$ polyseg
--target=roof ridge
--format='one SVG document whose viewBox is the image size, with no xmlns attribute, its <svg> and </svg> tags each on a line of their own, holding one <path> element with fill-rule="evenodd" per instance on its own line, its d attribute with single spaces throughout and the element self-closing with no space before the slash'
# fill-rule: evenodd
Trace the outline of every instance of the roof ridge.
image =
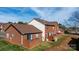
<svg viewBox="0 0 79 59">
<path fill-rule="evenodd" d="M 26 25 L 20 24 L 10 24 L 10 25 L 6 30 L 11 26 L 12 26 L 19 32 L 24 35 L 24 34 L 31 33 L 41 33 L 41 31 L 32 25 L 24 24 Z"/>
<path fill-rule="evenodd" d="M 49 21 L 42 19 L 38 18 L 34 18 L 35 20 L 45 25 L 53 25 L 53 23 L 57 23 L 59 22 L 53 21 Z"/>
</svg>

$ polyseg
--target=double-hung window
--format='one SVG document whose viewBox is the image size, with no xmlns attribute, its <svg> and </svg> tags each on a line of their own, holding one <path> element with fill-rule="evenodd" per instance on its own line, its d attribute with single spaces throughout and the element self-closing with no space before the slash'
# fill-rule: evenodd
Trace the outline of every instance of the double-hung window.
<svg viewBox="0 0 79 59">
<path fill-rule="evenodd" d="M 36 38 L 39 38 L 39 36 L 40 35 L 36 34 Z"/>
<path fill-rule="evenodd" d="M 14 34 L 12 34 L 12 37 L 14 37 Z"/>
<path fill-rule="evenodd" d="M 48 36 L 51 36 L 53 34 L 50 32 L 49 31 Z"/>
<path fill-rule="evenodd" d="M 9 38 L 9 33 L 8 34 L 7 32 L 6 37 Z"/>
<path fill-rule="evenodd" d="M 32 38 L 32 34 L 27 34 L 27 40 L 32 40 L 33 36 Z"/>
</svg>

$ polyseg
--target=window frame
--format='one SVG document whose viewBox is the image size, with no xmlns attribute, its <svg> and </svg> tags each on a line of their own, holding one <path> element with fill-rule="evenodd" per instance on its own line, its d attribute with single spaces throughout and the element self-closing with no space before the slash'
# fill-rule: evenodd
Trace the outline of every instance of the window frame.
<svg viewBox="0 0 79 59">
<path fill-rule="evenodd" d="M 8 34 L 7 32 L 6 37 L 9 38 L 10 36 L 9 32 Z"/>
<path fill-rule="evenodd" d="M 39 34 L 36 34 L 36 38 L 39 38 Z"/>
<path fill-rule="evenodd" d="M 52 34 L 52 32 L 48 32 L 48 36 L 51 36 Z"/>
<path fill-rule="evenodd" d="M 27 40 L 32 41 L 33 37 L 33 35 L 31 34 L 27 34 Z"/>
<path fill-rule="evenodd" d="M 14 34 L 10 35 L 13 37 L 14 37 Z"/>
</svg>

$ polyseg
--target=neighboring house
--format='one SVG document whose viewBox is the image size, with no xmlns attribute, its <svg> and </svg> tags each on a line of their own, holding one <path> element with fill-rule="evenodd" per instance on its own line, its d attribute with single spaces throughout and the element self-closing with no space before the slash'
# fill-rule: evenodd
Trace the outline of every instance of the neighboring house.
<svg viewBox="0 0 79 59">
<path fill-rule="evenodd" d="M 61 33 L 60 28 L 59 30 L 59 26 L 57 22 L 50 22 L 42 19 L 36 18 L 35 18 L 30 22 L 29 23 L 29 24 L 34 26 L 40 30 L 42 31 L 42 41 L 48 41 L 53 40 L 53 36 L 59 34 L 57 33 Z"/>
<path fill-rule="evenodd" d="M 6 40 L 10 42 L 11 43 L 21 45 L 25 47 L 30 48 L 34 47 L 40 44 L 41 43 L 41 39 L 42 35 L 41 37 L 42 32 L 38 29 L 32 25 L 20 24 L 10 24 L 5 31 L 6 33 Z"/>
<path fill-rule="evenodd" d="M 0 32 L 2 32 L 3 31 L 4 23 L 0 23 Z"/>
<path fill-rule="evenodd" d="M 0 23 L 0 32 L 4 32 L 6 28 L 11 24 L 7 23 Z"/>
<path fill-rule="evenodd" d="M 11 24 L 5 23 L 0 23 L 0 37 L 5 38 L 5 29 Z"/>
</svg>

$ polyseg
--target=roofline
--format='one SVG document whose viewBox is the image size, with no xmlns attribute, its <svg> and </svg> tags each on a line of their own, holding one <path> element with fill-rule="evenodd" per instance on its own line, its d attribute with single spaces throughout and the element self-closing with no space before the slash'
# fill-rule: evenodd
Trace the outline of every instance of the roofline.
<svg viewBox="0 0 79 59">
<path fill-rule="evenodd" d="M 13 24 L 10 24 L 5 30 L 5 31 L 9 30 L 7 29 L 11 27 L 11 26 L 17 30 L 15 31 L 17 31 L 22 35 L 33 34 L 42 33 L 42 32 L 30 33 L 26 33 L 24 34 L 19 31 Z"/>
<path fill-rule="evenodd" d="M 40 23 L 46 26 L 54 26 L 52 25 L 44 24 L 38 21 L 34 18 L 32 20 L 28 22 L 28 25 L 31 21 L 35 20 Z M 57 22 L 58 25 L 58 22 L 56 21 L 50 21 L 53 22 Z M 49 22 L 48 20 L 47 22 Z"/>
<path fill-rule="evenodd" d="M 54 26 L 56 25 L 51 25 L 45 24 L 45 26 Z"/>
<path fill-rule="evenodd" d="M 28 25 L 31 21 L 35 20 L 37 20 L 33 18 L 33 19 L 28 22 Z"/>
<path fill-rule="evenodd" d="M 43 25 L 46 25 L 42 23 L 33 18 L 32 20 L 28 22 L 28 24 L 34 20 L 35 20 Z"/>
<path fill-rule="evenodd" d="M 26 33 L 22 35 L 33 34 L 43 33 L 41 32 L 38 32 L 34 33 Z"/>
<path fill-rule="evenodd" d="M 4 30 L 5 32 L 11 25 L 11 24 Z"/>
<path fill-rule="evenodd" d="M 11 26 L 17 30 L 15 31 L 18 31 L 22 36 L 23 34 L 12 24 L 11 24 L 7 27 L 8 28 L 4 30 L 7 31 Z"/>
</svg>

